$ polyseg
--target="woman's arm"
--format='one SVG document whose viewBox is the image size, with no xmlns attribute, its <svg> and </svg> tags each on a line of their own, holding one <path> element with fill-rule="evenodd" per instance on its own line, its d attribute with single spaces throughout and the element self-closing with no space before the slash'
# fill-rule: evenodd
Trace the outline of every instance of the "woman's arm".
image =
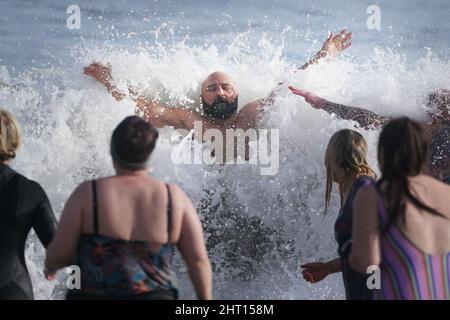
<svg viewBox="0 0 450 320">
<path fill-rule="evenodd" d="M 40 185 L 36 183 L 36 187 L 39 189 L 36 192 L 40 194 L 40 199 L 39 203 L 34 212 L 32 225 L 39 239 L 46 249 L 52 240 L 55 234 L 56 230 L 56 219 L 54 215 L 53 210 L 50 203 L 48 198 L 45 192 Z"/>
<path fill-rule="evenodd" d="M 88 183 L 82 183 L 72 194 L 66 203 L 57 228 L 55 236 L 47 249 L 45 264 L 46 270 L 46 277 L 50 280 L 55 274 L 58 269 L 68 265 L 72 262 L 75 255 L 82 230 L 82 204 L 86 202 Z"/>
<path fill-rule="evenodd" d="M 329 275 L 335 273 L 342 272 L 342 267 L 341 260 L 339 257 L 332 260 L 325 262 L 319 262 L 307 263 L 300 266 L 305 269 L 301 271 L 305 280 L 311 283 L 315 283 L 321 281 Z"/>
<path fill-rule="evenodd" d="M 204 240 L 202 226 L 196 211 L 188 197 L 183 192 L 184 201 L 186 209 L 183 214 L 180 238 L 178 244 L 178 248 L 186 263 L 190 277 L 195 289 L 198 299 L 212 299 L 212 270 Z"/>
<path fill-rule="evenodd" d="M 349 260 L 350 266 L 357 271 L 366 274 L 367 272 L 367 268 L 372 265 L 379 265 L 381 261 L 381 257 L 379 239 L 378 214 L 378 206 L 379 196 L 374 186 L 369 186 L 359 190 L 355 198 L 353 210 L 353 230 L 352 228 L 353 242 Z"/>
</svg>

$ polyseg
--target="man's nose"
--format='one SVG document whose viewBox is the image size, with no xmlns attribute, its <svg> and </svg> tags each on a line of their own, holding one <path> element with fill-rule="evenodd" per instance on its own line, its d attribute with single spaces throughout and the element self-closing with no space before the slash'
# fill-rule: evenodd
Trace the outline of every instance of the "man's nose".
<svg viewBox="0 0 450 320">
<path fill-rule="evenodd" d="M 216 91 L 216 95 L 219 96 L 225 96 L 225 91 L 221 88 L 223 87 L 219 86 L 218 87 Z"/>
</svg>

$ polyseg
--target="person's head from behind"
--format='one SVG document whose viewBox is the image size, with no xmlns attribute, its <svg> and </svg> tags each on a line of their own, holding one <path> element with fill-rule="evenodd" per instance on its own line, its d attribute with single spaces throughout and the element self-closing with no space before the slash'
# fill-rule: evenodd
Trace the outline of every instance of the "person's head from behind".
<svg viewBox="0 0 450 320">
<path fill-rule="evenodd" d="M 203 82 L 201 86 L 201 100 L 204 114 L 210 118 L 217 120 L 226 120 L 236 114 L 238 107 L 238 92 L 234 80 L 228 74 L 221 72 L 214 72 L 207 77 Z"/>
<path fill-rule="evenodd" d="M 378 151 L 378 160 L 382 175 L 382 179 L 390 180 L 397 179 L 405 179 L 410 176 L 415 176 L 421 173 L 425 166 L 427 158 L 429 143 L 429 138 L 423 126 L 419 123 L 406 117 L 402 117 L 391 121 L 383 128 L 379 138 Z"/>
<path fill-rule="evenodd" d="M 335 133 L 330 139 L 325 152 L 326 182 L 325 205 L 325 213 L 327 211 L 332 189 L 332 182 L 338 183 L 342 201 L 342 187 L 344 183 L 363 176 L 370 176 L 375 178 L 377 176 L 368 163 L 367 159 L 368 153 L 368 146 L 363 136 L 358 132 L 348 129 L 342 129 Z"/>
<path fill-rule="evenodd" d="M 111 153 L 115 168 L 132 171 L 145 170 L 148 166 L 149 157 L 154 149 L 158 136 L 158 131 L 149 123 L 137 116 L 130 116 L 126 118 L 117 126 L 112 135 L 111 142 Z"/>
<path fill-rule="evenodd" d="M 17 150 L 20 146 L 22 137 L 21 132 L 20 126 L 16 118 L 9 112 L 5 110 L 0 108 L 0 163 L 8 163 L 15 158 Z"/>
<path fill-rule="evenodd" d="M 382 174 L 381 181 L 385 184 L 385 188 L 387 210 L 390 216 L 389 221 L 385 228 L 386 231 L 390 225 L 400 217 L 405 224 L 405 200 L 407 200 L 419 209 L 424 210 L 432 214 L 441 215 L 440 213 L 420 201 L 416 196 L 412 194 L 409 188 L 410 184 L 408 178 L 416 176 L 422 173 L 425 167 L 428 158 L 429 144 L 429 136 L 423 126 L 419 123 L 406 117 L 402 117 L 390 121 L 383 129 L 379 137 L 378 152 L 378 159 Z"/>
</svg>

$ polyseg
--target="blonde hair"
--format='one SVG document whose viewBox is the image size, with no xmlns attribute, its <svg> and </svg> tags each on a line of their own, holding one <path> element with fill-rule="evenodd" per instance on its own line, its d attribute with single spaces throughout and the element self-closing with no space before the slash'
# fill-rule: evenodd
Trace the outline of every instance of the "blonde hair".
<svg viewBox="0 0 450 320">
<path fill-rule="evenodd" d="M 345 174 L 355 174 L 357 178 L 364 176 L 370 176 L 376 179 L 376 174 L 367 162 L 368 148 L 366 141 L 361 134 L 353 130 L 347 129 L 342 129 L 337 132 L 330 138 L 325 155 L 326 177 L 325 204 L 325 215 L 327 211 L 331 195 L 333 175 L 339 170 L 345 172 Z M 343 204 L 342 202 L 343 196 L 341 188 L 339 188 L 341 199 L 341 207 Z"/>
<path fill-rule="evenodd" d="M 6 161 L 15 158 L 17 149 L 18 149 L 21 143 L 22 138 L 20 125 L 15 117 L 8 111 L 0 108 L 0 161 Z"/>
</svg>

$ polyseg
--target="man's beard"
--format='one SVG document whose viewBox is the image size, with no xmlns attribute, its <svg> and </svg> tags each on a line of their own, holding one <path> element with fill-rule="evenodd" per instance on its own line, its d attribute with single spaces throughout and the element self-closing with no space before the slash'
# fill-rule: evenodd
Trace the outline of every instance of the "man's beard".
<svg viewBox="0 0 450 320">
<path fill-rule="evenodd" d="M 215 101 L 211 104 L 207 104 L 206 102 L 202 101 L 202 105 L 204 114 L 211 118 L 219 120 L 224 120 L 228 119 L 236 113 L 238 106 L 238 98 L 237 95 L 233 102 L 228 102 L 225 98 L 217 97 Z"/>
</svg>

